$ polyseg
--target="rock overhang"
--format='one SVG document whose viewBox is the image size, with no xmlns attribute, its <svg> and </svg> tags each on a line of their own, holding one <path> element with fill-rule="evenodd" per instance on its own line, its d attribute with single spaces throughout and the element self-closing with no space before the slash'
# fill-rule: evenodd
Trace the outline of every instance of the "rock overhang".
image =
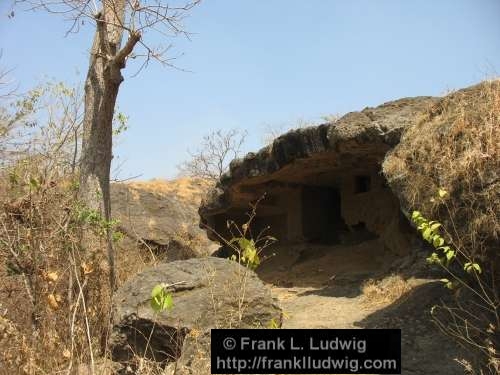
<svg viewBox="0 0 500 375">
<path fill-rule="evenodd" d="M 250 202 L 255 201 L 265 194 L 266 198 L 260 202 L 259 217 L 266 225 L 281 227 L 274 234 L 281 235 L 288 241 L 304 241 L 304 232 L 333 231 L 332 222 L 338 227 L 345 225 L 349 232 L 359 224 L 390 242 L 388 231 L 397 231 L 401 221 L 393 218 L 399 216 L 399 206 L 397 200 L 385 183 L 380 166 L 387 152 L 397 145 L 404 129 L 415 122 L 439 98 L 429 97 L 402 98 L 376 107 L 349 113 L 334 122 L 311 127 L 292 130 L 276 138 L 271 145 L 265 147 L 255 153 L 248 153 L 244 158 L 232 160 L 229 170 L 202 202 L 199 211 L 201 219 L 200 226 L 206 229 L 210 238 L 216 239 L 223 234 L 226 220 L 243 221 Z M 341 220 L 329 214 L 315 216 L 326 209 L 337 210 Z M 320 229 L 306 228 L 309 221 L 320 221 Z M 393 249 L 401 245 L 385 244 Z M 321 236 L 317 233 L 311 237 Z"/>
</svg>

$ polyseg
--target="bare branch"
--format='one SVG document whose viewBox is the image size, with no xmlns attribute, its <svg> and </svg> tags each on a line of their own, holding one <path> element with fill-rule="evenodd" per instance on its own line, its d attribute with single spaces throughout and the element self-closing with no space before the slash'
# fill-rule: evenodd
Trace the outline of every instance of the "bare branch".
<svg viewBox="0 0 500 375">
<path fill-rule="evenodd" d="M 240 156 L 241 150 L 247 135 L 247 131 L 242 131 L 235 129 L 224 132 L 223 130 L 215 131 L 203 137 L 203 140 L 196 152 L 189 152 L 191 159 L 177 166 L 181 174 L 186 174 L 193 177 L 199 177 L 215 181 L 219 179 L 229 169 L 229 163 L 234 159 Z"/>
<path fill-rule="evenodd" d="M 0 68 L 0 99 L 5 99 L 9 98 L 14 94 L 17 89 L 17 85 L 16 87 L 12 87 L 13 85 L 13 80 L 9 78 L 11 73 L 12 73 L 12 69 L 4 69 Z M 0 60 L 1 60 L 3 56 L 3 52 L 1 49 L 0 51 Z"/>
<path fill-rule="evenodd" d="M 81 26 L 87 21 L 102 29 L 107 38 L 101 38 L 101 52 L 105 55 L 116 55 L 115 63 L 123 64 L 127 57 L 144 58 L 144 61 L 139 71 L 146 67 L 150 60 L 154 60 L 166 66 L 176 68 L 172 62 L 175 58 L 166 56 L 172 45 L 170 44 L 165 48 L 155 45 L 151 45 L 143 38 L 146 33 L 156 33 L 166 38 L 172 38 L 180 35 L 189 39 L 190 35 L 186 30 L 183 23 L 190 11 L 202 1 L 200 0 L 63 0 L 15 0 L 16 3 L 23 5 L 30 10 L 43 10 L 50 13 L 63 15 L 71 24 L 66 34 L 78 32 Z M 127 31 L 128 38 L 126 44 L 120 49 L 121 34 Z M 138 46 L 145 52 L 132 53 Z"/>
<path fill-rule="evenodd" d="M 116 55 L 114 59 L 115 63 L 120 66 L 124 66 L 126 58 L 131 54 L 134 48 L 141 38 L 141 34 L 137 31 L 133 31 L 130 35 L 125 45 Z"/>
</svg>

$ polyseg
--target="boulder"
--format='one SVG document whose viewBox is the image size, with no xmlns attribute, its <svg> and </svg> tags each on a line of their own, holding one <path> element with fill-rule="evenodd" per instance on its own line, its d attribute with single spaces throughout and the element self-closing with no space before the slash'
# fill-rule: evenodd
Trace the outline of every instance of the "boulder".
<svg viewBox="0 0 500 375">
<path fill-rule="evenodd" d="M 112 214 L 114 218 L 119 220 L 119 230 L 126 235 L 124 248 L 138 246 L 153 248 L 158 253 L 165 253 L 162 260 L 170 261 L 206 255 L 214 245 L 198 226 L 199 218 L 197 212 L 202 197 L 210 187 L 209 183 L 201 179 L 187 178 L 182 178 L 170 181 L 162 180 L 153 180 L 145 182 L 115 183 L 111 185 L 111 196 Z"/>
<path fill-rule="evenodd" d="M 281 325 L 281 311 L 272 297 L 270 291 L 252 271 L 231 260 L 211 257 L 169 262 L 146 270 L 124 284 L 115 294 L 113 304 L 113 329 L 110 341 L 113 360 L 121 363 L 132 362 L 135 354 L 164 364 L 181 358 L 180 366 L 193 368 L 193 361 L 207 365 L 209 357 L 210 328 L 265 327 L 273 321 Z M 150 306 L 150 297 L 153 287 L 161 282 L 171 286 L 166 288 L 172 293 L 174 306 L 171 310 L 156 313 Z"/>
</svg>

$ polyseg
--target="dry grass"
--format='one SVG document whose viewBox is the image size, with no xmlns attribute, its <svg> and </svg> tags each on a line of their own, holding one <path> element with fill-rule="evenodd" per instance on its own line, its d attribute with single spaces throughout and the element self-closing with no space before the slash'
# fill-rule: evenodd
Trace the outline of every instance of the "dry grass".
<svg viewBox="0 0 500 375">
<path fill-rule="evenodd" d="M 4 324 L 0 331 L 0 363 L 0 374 L 52 374 L 58 369 L 76 368 L 80 363 L 90 363 L 105 350 L 105 340 L 109 310 L 109 291 L 106 280 L 107 270 L 103 265 L 105 261 L 100 250 L 104 245 L 104 239 L 96 235 L 91 246 L 85 249 L 81 248 L 79 234 L 83 224 L 76 219 L 77 206 L 75 197 L 76 191 L 69 175 L 56 175 L 53 170 L 49 181 L 41 174 L 37 164 L 29 163 L 18 163 L 0 174 L 0 183 L 2 190 L 0 197 L 0 257 L 3 261 L 0 265 L 0 318 Z M 93 229 L 86 228 L 91 234 Z"/>
<path fill-rule="evenodd" d="M 205 192 L 209 190 L 212 185 L 210 181 L 200 178 L 183 177 L 173 180 L 154 179 L 147 181 L 134 181 L 127 184 L 134 188 L 155 193 L 170 194 L 174 195 L 180 199 L 189 203 L 194 203 L 199 204 L 204 195 Z"/>
<path fill-rule="evenodd" d="M 376 307 L 384 305 L 389 305 L 398 300 L 404 295 L 412 289 L 410 283 L 401 276 L 393 274 L 381 280 L 375 280 L 371 279 L 365 282 L 361 287 L 363 295 L 363 303 L 368 306 L 372 307 Z"/>
<path fill-rule="evenodd" d="M 497 284 L 500 278 L 500 261 L 498 250 L 500 231 L 500 80 L 493 80 L 449 94 L 430 108 L 420 121 L 408 129 L 403 136 L 400 143 L 384 161 L 383 170 L 393 190 L 398 193 L 403 204 L 407 209 L 421 211 L 425 217 L 442 222 L 446 240 L 460 254 L 452 265 L 462 268 L 465 262 L 477 262 L 481 264 L 483 271 L 469 275 L 455 271 L 443 265 L 455 282 L 460 282 L 462 287 L 455 292 L 456 301 L 434 307 L 433 317 L 438 327 L 452 338 L 464 344 L 478 355 L 478 366 L 468 372 L 480 374 L 500 372 L 500 342 L 498 333 L 499 301 Z M 449 193 L 443 199 L 436 199 L 436 193 L 440 187 Z"/>
<path fill-rule="evenodd" d="M 408 129 L 403 136 L 401 142 L 387 157 L 383 165 L 383 170 L 393 190 L 397 192 L 407 208 L 420 210 L 426 216 L 443 222 L 450 231 L 457 246 L 467 250 L 472 255 L 482 258 L 499 243 L 500 231 L 500 81 L 492 80 L 448 95 L 428 110 L 418 123 Z M 432 199 L 436 194 L 437 188 L 443 188 L 449 192 L 449 198 L 445 207 Z"/>
<path fill-rule="evenodd" d="M 82 111 L 82 92 L 77 88 L 70 88 L 61 83 L 54 82 L 41 85 L 19 97 L 2 99 L 0 103 L 0 127 L 4 130 L 0 136 L 0 148 L 3 152 L 0 161 L 0 374 L 40 374 L 73 373 L 82 364 L 97 363 L 97 356 L 104 352 L 110 307 L 107 270 L 102 252 L 104 240 L 78 218 L 77 189 L 77 178 Z M 91 243 L 84 250 L 80 245 L 82 230 L 86 230 Z"/>
</svg>

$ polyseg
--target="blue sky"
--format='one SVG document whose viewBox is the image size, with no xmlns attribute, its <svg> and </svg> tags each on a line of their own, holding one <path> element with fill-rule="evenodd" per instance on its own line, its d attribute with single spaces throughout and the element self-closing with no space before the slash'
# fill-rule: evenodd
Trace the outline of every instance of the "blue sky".
<svg viewBox="0 0 500 375">
<path fill-rule="evenodd" d="M 206 0 L 194 10 L 185 25 L 192 34 L 191 41 L 183 39 L 162 40 L 151 35 L 151 43 L 174 43 L 174 55 L 183 54 L 175 64 L 191 72 L 183 72 L 152 64 L 135 78 L 131 77 L 136 70 L 134 63 L 127 67 L 118 100 L 120 110 L 130 116 L 130 127 L 117 146 L 115 153 L 125 162 L 120 177 L 141 175 L 141 179 L 175 177 L 177 165 L 188 157 L 187 148 L 195 149 L 202 135 L 216 129 L 241 128 L 249 131 L 246 151 L 261 148 L 265 127 L 292 124 L 299 119 L 318 121 L 322 115 L 353 111 L 401 97 L 423 95 L 441 95 L 447 90 L 468 86 L 500 71 L 500 0 L 422 0 L 418 1 L 392 0 Z M 86 72 L 92 29 L 89 24 L 78 34 L 64 35 L 69 25 L 60 16 L 16 10 L 14 19 L 8 19 L 9 1 L 2 0 L 0 6 L 0 47 L 3 51 L 2 65 L 15 69 L 12 74 L 23 90 L 32 87 L 45 76 L 70 82 L 82 81 Z"/>
</svg>

